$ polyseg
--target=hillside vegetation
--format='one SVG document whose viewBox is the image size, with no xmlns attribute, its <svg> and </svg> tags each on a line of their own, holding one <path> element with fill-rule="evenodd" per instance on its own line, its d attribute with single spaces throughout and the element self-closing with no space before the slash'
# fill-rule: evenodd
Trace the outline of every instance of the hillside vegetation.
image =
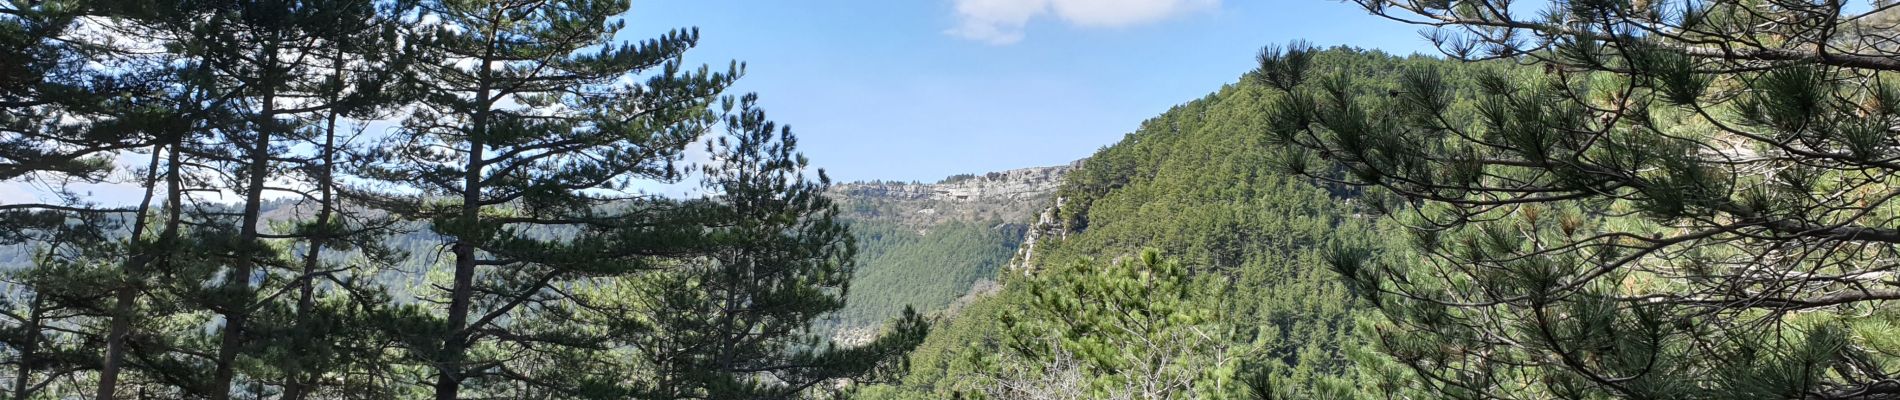
<svg viewBox="0 0 1900 400">
<path fill-rule="evenodd" d="M 982 299 L 932 333 L 913 356 L 911 373 L 899 383 L 865 390 L 869 398 L 1157 398 L 1233 398 L 1269 393 L 1286 398 L 1342 397 L 1359 389 L 1361 370 L 1356 353 L 1354 301 L 1326 264 L 1333 248 L 1379 246 L 1381 240 L 1350 189 L 1323 187 L 1276 166 L 1263 109 L 1274 95 L 1248 76 L 1208 96 L 1176 107 L 1148 121 L 1117 144 L 1103 148 L 1065 178 L 1060 193 L 1060 234 L 1040 241 L 1027 272 L 1007 274 L 1000 294 Z M 1317 65 L 1359 69 L 1364 76 L 1379 76 L 1408 65 L 1443 61 L 1340 48 L 1317 54 Z"/>
<path fill-rule="evenodd" d="M 1549 0 L 1340 0 L 1396 24 L 1419 25 L 1438 55 L 1402 57 L 1343 46 L 1267 45 L 1237 81 L 1144 121 L 1119 141 L 1069 165 L 953 175 L 938 181 L 836 183 L 803 154 L 791 129 L 768 118 L 760 95 L 736 91 L 747 64 L 696 65 L 697 28 L 652 32 L 628 0 L 184 1 L 39 0 L 0 2 L 0 327 L 0 399 L 1041 399 L 1900 400 L 1900 183 L 1900 1 Z M 1048 53 L 828 50 L 810 55 L 872 71 L 793 78 L 854 93 L 791 101 L 851 100 L 860 124 L 817 123 L 843 129 L 865 159 L 920 161 L 853 130 L 934 125 L 964 136 L 994 125 L 1127 103 L 1086 101 L 1002 111 L 956 112 L 999 92 L 843 83 L 918 56 L 952 55 L 981 71 L 992 57 Z M 1006 45 L 1051 15 L 1076 28 L 1107 27 L 1075 16 L 1082 3 L 980 1 L 954 6 L 966 23 L 944 33 Z M 1013 101 L 1077 88 L 1006 78 Z M 1193 72 L 1134 57 L 1145 77 Z M 1165 1 L 1114 3 L 1138 13 L 1179 6 Z M 696 184 L 697 194 L 671 196 L 642 189 Z M 837 28 L 900 41 L 870 25 Z M 1116 77 L 1054 64 L 1081 78 Z M 1209 45 L 1225 37 L 1164 41 Z M 635 22 L 649 37 L 626 38 Z"/>
<path fill-rule="evenodd" d="M 981 281 L 992 280 L 1014 254 L 1024 235 L 1023 224 L 1002 222 L 998 220 L 947 222 L 923 233 L 884 221 L 862 220 L 852 222 L 851 227 L 859 242 L 859 269 L 852 284 L 846 305 L 839 316 L 843 325 L 856 327 L 873 326 L 898 315 L 908 306 L 924 312 L 942 310 Z"/>
<path fill-rule="evenodd" d="M 1069 165 L 952 176 L 935 184 L 884 182 L 856 182 L 839 184 L 830 191 L 838 200 L 842 219 L 849 224 L 858 241 L 857 269 L 844 306 L 831 326 L 861 333 L 901 314 L 907 306 L 926 313 L 943 310 L 982 282 L 991 282 L 1017 251 L 1034 219 L 1050 202 L 1062 175 L 1070 169 Z"/>
</svg>

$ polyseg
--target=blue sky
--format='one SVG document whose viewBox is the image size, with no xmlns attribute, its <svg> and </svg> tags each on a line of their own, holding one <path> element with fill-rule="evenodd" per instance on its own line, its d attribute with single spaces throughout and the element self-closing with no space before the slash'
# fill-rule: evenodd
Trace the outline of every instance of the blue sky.
<svg viewBox="0 0 1900 400">
<path fill-rule="evenodd" d="M 675 28 L 699 27 L 703 38 L 687 61 L 723 68 L 730 59 L 748 62 L 748 73 L 731 93 L 758 92 L 771 118 L 795 128 L 802 151 L 836 180 L 934 181 L 949 175 L 1062 164 L 1087 156 L 1174 105 L 1204 96 L 1253 68 L 1255 54 L 1261 46 L 1303 39 L 1322 46 L 1347 45 L 1404 54 L 1431 50 L 1415 27 L 1370 16 L 1354 4 L 1325 0 L 635 0 L 620 39 L 643 40 Z M 136 202 L 139 189 L 126 183 L 74 185 L 84 197 L 107 205 Z M 0 203 L 51 201 L 46 184 L 0 183 Z M 697 182 L 643 187 L 657 192 L 692 195 Z M 145 160 L 139 155 L 120 162 L 128 168 Z"/>
<path fill-rule="evenodd" d="M 1404 54 L 1430 50 L 1415 27 L 1369 16 L 1354 4 L 1325 0 L 950 0 L 843 1 L 636 0 L 621 38 L 643 39 L 675 27 L 700 27 L 701 45 L 688 54 L 689 61 L 723 68 L 728 59 L 748 62 L 748 72 L 734 92 L 758 92 L 770 117 L 792 126 L 805 153 L 836 180 L 934 180 L 952 174 L 1060 164 L 1087 156 L 1136 128 L 1141 121 L 1218 89 L 1252 68 L 1259 47 L 1303 38 L 1320 46 L 1349 45 Z"/>
</svg>

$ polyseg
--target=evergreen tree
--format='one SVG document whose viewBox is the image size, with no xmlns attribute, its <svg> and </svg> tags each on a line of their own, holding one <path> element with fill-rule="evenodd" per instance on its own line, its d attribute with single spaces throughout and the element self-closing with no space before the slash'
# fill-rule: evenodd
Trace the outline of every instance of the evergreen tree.
<svg viewBox="0 0 1900 400">
<path fill-rule="evenodd" d="M 767 120 L 749 93 L 736 101 L 728 96 L 723 102 L 727 134 L 706 144 L 714 159 L 703 170 L 707 186 L 719 195 L 700 201 L 716 215 L 706 256 L 641 280 L 642 295 L 609 292 L 589 304 L 620 304 L 606 309 L 643 309 L 636 315 L 604 314 L 604 324 L 626 328 L 632 348 L 638 349 L 652 379 L 641 383 L 636 398 L 801 398 L 803 394 L 846 379 L 863 380 L 896 367 L 894 363 L 920 341 L 928 326 L 909 309 L 878 340 L 855 347 L 841 348 L 810 331 L 813 322 L 843 308 L 846 288 L 855 270 L 855 240 L 837 217 L 838 211 L 824 192 L 829 182 L 821 169 L 815 182 L 806 177 L 807 160 L 798 151 L 790 129 Z"/>
<path fill-rule="evenodd" d="M 372 368 L 385 359 L 385 349 L 372 345 L 378 332 L 361 330 L 392 300 L 376 278 L 401 255 L 382 243 L 398 222 L 385 216 L 368 215 L 366 207 L 346 201 L 340 189 L 346 171 L 346 143 L 366 137 L 361 127 L 342 128 L 346 114 L 360 120 L 381 116 L 379 85 L 392 83 L 378 72 L 404 70 L 399 61 L 375 59 L 391 50 L 385 42 L 368 42 L 333 49 L 326 80 L 327 101 L 334 105 L 302 133 L 298 139 L 311 144 L 315 153 L 296 167 L 299 176 L 311 186 L 294 210 L 300 213 L 314 207 L 314 214 L 290 227 L 288 236 L 303 238 L 302 250 L 284 283 L 295 297 L 272 309 L 277 319 L 273 328 L 282 331 L 262 333 L 258 336 L 289 338 L 261 351 L 276 351 L 276 370 L 285 400 L 298 400 L 329 389 L 337 394 L 354 388 L 360 392 L 366 384 L 320 379 L 329 374 L 347 375 L 357 368 Z M 387 30 L 391 24 L 382 23 L 371 26 Z"/>
<path fill-rule="evenodd" d="M 822 171 L 813 182 L 789 132 L 764 119 L 751 95 L 711 107 L 739 71 L 682 70 L 681 55 L 697 41 L 697 32 L 677 31 L 638 44 L 615 41 L 626 1 L 450 1 L 390 2 L 340 1 L 194 2 L 45 1 L 0 3 L 0 171 L 0 181 L 47 183 L 60 202 L 0 205 L 0 245 L 29 247 L 29 265 L 6 274 L 0 305 L 0 359 L 9 398 L 397 398 L 431 392 L 436 397 L 595 398 L 702 396 L 804 397 L 881 375 L 922 338 L 925 325 L 912 312 L 870 345 L 840 349 L 812 333 L 812 322 L 839 309 L 854 267 L 852 240 L 826 196 Z M 675 165 L 709 128 L 724 123 L 732 135 L 708 145 L 707 198 L 687 200 L 647 194 L 638 185 L 681 181 L 689 170 Z M 102 208 L 64 185 L 113 180 L 111 158 L 134 152 L 147 157 L 124 179 L 145 189 L 135 206 Z M 431 271 L 386 269 L 428 239 L 450 250 L 439 292 L 391 287 Z M 363 128 L 395 108 L 408 113 L 402 128 L 369 144 Z M 627 299 L 596 297 L 605 287 L 655 295 L 632 303 L 663 314 L 626 314 Z"/>
<path fill-rule="evenodd" d="M 283 179 L 290 184 L 270 189 L 295 196 L 286 207 L 299 221 L 276 224 L 270 236 L 286 256 L 262 283 L 273 294 L 257 299 L 252 309 L 260 318 L 245 336 L 244 353 L 258 359 L 249 386 L 276 385 L 283 399 L 349 394 L 379 396 L 368 381 L 350 379 L 382 367 L 390 350 L 381 331 L 364 329 L 383 317 L 393 300 L 379 278 L 400 255 L 382 243 L 399 222 L 345 199 L 343 177 L 350 172 L 346 153 L 354 150 L 345 143 L 368 140 L 363 121 L 385 118 L 390 106 L 410 100 L 409 57 L 397 47 L 399 35 L 394 16 L 404 11 L 403 5 L 353 1 L 277 5 L 263 10 L 295 23 L 294 51 L 284 51 L 292 79 L 284 79 L 280 92 L 290 109 L 275 109 L 292 128 L 281 132 L 291 148 L 306 146 L 311 150 L 283 157 Z"/>
<path fill-rule="evenodd" d="M 18 397 L 40 391 L 60 377 L 99 368 L 101 387 L 108 394 L 121 363 L 127 329 L 114 329 L 109 333 L 85 330 L 94 316 L 109 315 L 113 328 L 128 327 L 131 299 L 138 290 L 132 279 L 170 248 L 152 228 L 157 225 L 153 196 L 170 172 L 161 173 L 161 160 L 172 159 L 162 170 L 174 170 L 182 119 L 177 111 L 192 109 L 175 90 L 177 78 L 168 64 L 173 56 L 100 34 L 80 34 L 82 19 L 92 17 L 108 21 L 145 15 L 150 11 L 137 3 L 74 1 L 12 2 L 0 6 L 0 38 L 6 76 L 0 84 L 0 180 L 38 183 L 51 188 L 62 204 L 0 204 L 0 229 L 15 233 L 9 236 L 39 246 L 33 269 L 18 272 L 19 283 L 8 288 L 13 297 L 28 303 L 15 344 L 19 357 L 12 393 Z M 96 208 L 84 194 L 66 190 L 70 183 L 113 182 L 111 157 L 117 152 L 148 151 L 150 163 L 126 182 L 145 187 L 145 194 L 136 206 L 124 208 Z M 84 353 L 103 340 L 107 359 L 103 365 L 71 353 L 61 356 L 53 352 L 68 345 Z M 93 24 L 89 28 L 112 33 L 115 26 Z M 46 375 L 33 383 L 36 368 Z M 117 272 L 101 264 L 119 264 Z M 177 194 L 175 181 L 165 186 Z M 77 391 L 54 391 L 70 397 Z M 129 236 L 111 233 L 129 229 Z"/>
<path fill-rule="evenodd" d="M 89 322 L 90 318 L 104 311 L 106 303 L 99 301 L 111 293 L 95 284 L 111 281 L 114 269 L 98 263 L 101 249 L 110 248 L 114 239 L 108 233 L 120 225 L 111 219 L 117 215 L 105 213 L 80 213 L 70 215 L 43 213 L 45 224 L 37 227 L 15 225 L 10 228 L 23 228 L 8 240 L 29 240 L 38 244 L 31 268 L 8 271 L 3 281 L 8 287 L 5 297 L 0 297 L 0 325 L 7 328 L 0 333 L 0 343 L 5 345 L 5 363 L 11 367 L 11 378 L 6 390 L 10 398 L 22 399 L 35 397 L 45 393 L 50 397 L 77 393 L 58 391 L 58 382 L 80 376 L 92 369 L 98 359 L 97 349 L 91 346 L 98 338 L 88 331 L 69 329 Z"/>
<path fill-rule="evenodd" d="M 1329 261 L 1353 289 L 1386 317 L 1370 339 L 1429 389 L 1452 398 L 1748 398 L 1865 399 L 1899 397 L 1893 345 L 1891 258 L 1900 236 L 1892 227 L 1896 125 L 1900 119 L 1891 3 L 1851 6 L 1844 2 L 1560 1 L 1529 7 L 1507 1 L 1355 1 L 1376 15 L 1437 27 L 1430 36 L 1448 56 L 1501 61 L 1462 65 L 1424 65 L 1366 76 L 1312 63 L 1310 49 L 1300 46 L 1264 50 L 1257 78 L 1276 89 L 1274 101 L 1263 107 L 1284 166 L 1322 178 L 1378 188 L 1403 200 L 1387 203 L 1411 244 L 1385 251 L 1343 246 Z"/>
<path fill-rule="evenodd" d="M 1220 324 L 1220 303 L 1207 300 L 1221 298 L 1223 288 L 1209 276 L 1193 276 L 1184 265 L 1162 259 L 1158 251 L 1146 250 L 1136 256 L 1107 263 L 1080 262 L 1053 268 L 1021 281 L 1029 297 L 1029 307 L 1019 312 L 1005 312 L 1000 322 L 1011 331 L 1009 347 L 1028 360 L 1021 371 L 1011 372 L 1025 377 L 1002 376 L 994 398 L 1048 398 L 1079 394 L 1098 399 L 1163 399 L 1225 397 L 1233 394 L 1219 377 L 1232 375 L 1238 366 L 1240 345 L 1234 343 L 1233 326 Z"/>
<path fill-rule="evenodd" d="M 296 186 L 313 184 L 279 179 L 296 168 L 286 144 L 303 131 L 335 128 L 329 124 L 319 128 L 316 124 L 337 107 L 359 107 L 365 93 L 377 93 L 376 84 L 345 99 L 332 72 L 348 63 L 373 63 L 390 52 L 373 45 L 381 25 L 375 3 L 366 0 L 214 3 L 174 16 L 201 16 L 205 18 L 167 21 L 165 27 L 182 31 L 184 54 L 201 64 L 213 96 L 232 99 L 230 114 L 241 122 L 218 130 L 215 144 L 204 154 L 208 160 L 228 165 L 232 173 L 225 184 L 241 198 L 234 235 L 223 252 L 229 256 L 220 287 L 208 294 L 207 307 L 223 317 L 212 376 L 205 389 L 209 398 L 227 398 L 238 378 L 239 354 L 260 354 L 261 340 L 278 337 L 252 335 L 250 324 L 256 311 L 270 300 L 258 293 L 287 283 L 305 281 L 289 263 L 283 249 L 266 238 L 285 236 L 267 232 L 263 214 L 266 191 L 292 192 Z M 318 148 L 318 155 L 334 163 L 334 148 Z M 273 269 L 290 273 L 287 279 L 279 280 Z M 346 51 L 357 52 L 347 57 L 339 53 Z"/>
<path fill-rule="evenodd" d="M 415 64 L 427 90 L 399 132 L 369 159 L 366 177 L 396 184 L 417 195 L 389 197 L 381 207 L 401 215 L 426 220 L 451 248 L 448 280 L 439 294 L 425 294 L 421 304 L 441 304 L 441 310 L 421 310 L 425 321 L 402 328 L 418 364 L 432 369 L 435 399 L 457 399 L 464 389 L 499 396 L 553 395 L 576 396 L 621 378 L 591 375 L 578 365 L 533 362 L 545 356 L 603 356 L 586 327 L 563 323 L 555 312 L 569 297 L 564 289 L 590 279 L 618 277 L 666 267 L 655 257 L 696 252 L 704 246 L 701 217 L 669 200 L 628 190 L 636 182 L 674 182 L 682 176 L 674 162 L 713 120 L 709 105 L 738 72 L 683 71 L 679 57 L 698 40 L 695 31 L 675 31 L 649 41 L 624 44 L 613 39 L 623 23 L 611 19 L 628 8 L 626 1 L 426 1 L 411 21 L 421 59 Z"/>
<path fill-rule="evenodd" d="M 163 70 L 171 81 L 164 94 L 173 107 L 168 119 L 151 124 L 168 130 L 157 136 L 164 152 L 163 173 L 148 174 L 147 188 L 155 188 L 160 175 L 166 183 L 161 217 L 149 224 L 145 204 L 131 231 L 134 242 L 142 242 L 150 226 L 158 226 L 156 254 L 131 253 L 124 258 L 126 282 L 117 292 L 108 334 L 106 360 L 100 374 L 99 398 L 114 398 L 121 370 L 131 361 L 144 373 L 181 393 L 218 398 L 229 396 L 239 375 L 239 354 L 259 354 L 257 337 L 244 333 L 253 313 L 262 306 L 254 285 L 280 285 L 268 267 L 284 267 L 283 240 L 309 237 L 268 232 L 264 223 L 265 192 L 293 192 L 306 183 L 283 178 L 298 162 L 285 143 L 301 135 L 316 114 L 351 107 L 358 108 L 383 85 L 366 83 L 347 96 L 320 71 L 333 70 L 351 62 L 365 68 L 384 52 L 362 44 L 387 39 L 372 32 L 378 10 L 369 2 L 347 2 L 134 3 L 96 9 L 92 27 L 141 42 L 148 48 L 163 48 Z M 219 315 L 220 339 L 207 350 L 196 338 L 205 311 Z M 192 199 L 193 193 L 227 190 L 242 200 L 231 210 Z M 131 336 L 154 341 L 135 346 L 125 342 Z M 188 238 L 193 254 L 175 254 Z M 154 353 L 128 357 L 134 346 Z M 159 149 L 155 148 L 153 168 L 158 169 Z"/>
</svg>

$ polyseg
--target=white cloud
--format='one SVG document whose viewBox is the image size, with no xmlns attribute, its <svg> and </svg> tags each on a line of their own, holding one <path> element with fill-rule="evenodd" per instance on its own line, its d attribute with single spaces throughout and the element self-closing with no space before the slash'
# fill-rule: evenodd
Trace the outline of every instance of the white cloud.
<svg viewBox="0 0 1900 400">
<path fill-rule="evenodd" d="M 1217 7 L 1220 0 L 954 0 L 959 23 L 945 32 L 951 35 L 998 45 L 1015 43 L 1023 38 L 1024 27 L 1032 20 L 1040 16 L 1051 15 L 1067 23 L 1082 27 L 1103 28 L 1121 27 L 1153 22 L 1184 13 Z"/>
</svg>

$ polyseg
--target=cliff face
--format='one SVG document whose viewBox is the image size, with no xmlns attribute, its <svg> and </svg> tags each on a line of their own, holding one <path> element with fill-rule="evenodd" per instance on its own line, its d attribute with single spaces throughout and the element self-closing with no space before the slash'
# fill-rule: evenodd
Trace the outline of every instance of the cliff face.
<svg viewBox="0 0 1900 400">
<path fill-rule="evenodd" d="M 859 182 L 837 184 L 830 189 L 839 200 L 846 217 L 851 219 L 892 221 L 922 231 L 939 224 L 952 221 L 984 221 L 995 220 L 1013 224 L 1029 224 L 1036 221 L 1037 214 L 1048 205 L 1064 174 L 1078 165 L 1080 161 L 1066 165 L 1016 169 L 997 172 L 953 176 L 937 183 Z"/>
<path fill-rule="evenodd" d="M 878 197 L 901 200 L 961 202 L 970 203 L 992 201 L 1026 200 L 1051 193 L 1059 182 L 1061 176 L 1076 164 L 1059 166 L 1023 168 L 977 175 L 971 174 L 954 176 L 933 184 L 886 182 L 855 182 L 836 185 L 833 190 L 844 196 L 861 197 Z"/>
</svg>

